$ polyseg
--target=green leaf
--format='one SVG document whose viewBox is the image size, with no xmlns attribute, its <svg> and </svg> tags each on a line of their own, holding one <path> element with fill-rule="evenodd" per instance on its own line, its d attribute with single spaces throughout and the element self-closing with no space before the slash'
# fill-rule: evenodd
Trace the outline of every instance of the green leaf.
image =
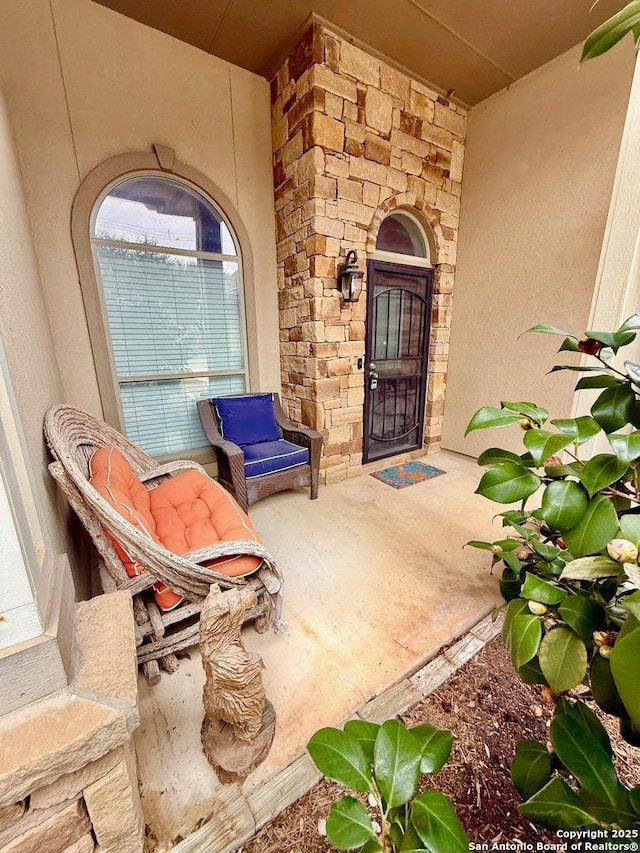
<svg viewBox="0 0 640 853">
<path fill-rule="evenodd" d="M 548 419 L 548 410 L 538 406 L 534 403 L 521 401 L 517 402 L 501 401 L 501 408 L 518 413 L 523 416 L 528 418 L 541 425 Z"/>
<path fill-rule="evenodd" d="M 326 776 L 356 791 L 366 792 L 372 789 L 373 781 L 370 768 L 361 745 L 353 735 L 338 729 L 328 727 L 321 729 L 313 735 L 307 746 L 309 752 L 318 769 Z"/>
<path fill-rule="evenodd" d="M 640 364 L 635 363 L 627 360 L 624 363 L 625 370 L 629 378 L 634 384 L 639 385 L 640 383 Z"/>
<path fill-rule="evenodd" d="M 609 374 L 603 374 L 601 375 L 594 375 L 581 378 L 575 385 L 575 390 L 613 387 L 625 381 Z"/>
<path fill-rule="evenodd" d="M 430 790 L 416 797 L 411 806 L 411 822 L 427 849 L 433 853 L 468 853 L 469 847 L 469 841 L 453 807 L 445 795 L 436 790 Z"/>
<path fill-rule="evenodd" d="M 525 684 L 542 684 L 546 685 L 547 683 L 546 679 L 540 668 L 538 657 L 535 657 L 517 669 L 518 675 Z"/>
<path fill-rule="evenodd" d="M 586 580 L 590 581 L 610 577 L 621 578 L 623 572 L 622 565 L 606 556 L 596 556 L 590 557 L 580 558 L 567 563 L 560 576 L 560 580 Z"/>
<path fill-rule="evenodd" d="M 561 699 L 556 707 L 560 706 L 562 710 L 558 713 L 568 713 L 574 720 L 577 726 L 582 727 L 585 737 L 591 737 L 602 747 L 608 756 L 613 757 L 613 751 L 612 746 L 607 732 L 594 712 L 583 702 L 579 700 L 572 705 L 565 699 Z"/>
<path fill-rule="evenodd" d="M 628 434 L 612 434 L 608 437 L 611 445 L 618 458 L 628 463 L 636 459 L 640 458 L 640 431 L 634 431 Z"/>
<path fill-rule="evenodd" d="M 580 522 L 562 535 L 569 551 L 576 557 L 581 557 L 596 553 L 604 549 L 608 542 L 615 537 L 618 527 L 618 519 L 616 511 L 610 500 L 602 495 L 597 495 L 588 502 L 587 508 Z"/>
<path fill-rule="evenodd" d="M 522 798 L 527 800 L 548 783 L 551 777 L 551 757 L 546 747 L 534 740 L 523 740 L 518 743 L 515 756 L 510 767 L 511 777 L 515 787 Z"/>
<path fill-rule="evenodd" d="M 559 627 L 552 630 L 543 637 L 538 652 L 538 657 L 541 669 L 550 687 L 557 695 L 578 685 L 584 678 L 587 668 L 587 654 L 584 642 L 577 634 L 568 628 Z"/>
<path fill-rule="evenodd" d="M 513 665 L 517 669 L 532 659 L 538 652 L 542 635 L 542 626 L 538 616 L 522 614 L 514 617 L 511 624 L 510 637 L 510 645 L 511 657 Z"/>
<path fill-rule="evenodd" d="M 536 324 L 521 334 L 525 334 L 531 332 L 547 333 L 550 334 L 560 335 L 564 337 L 572 337 L 572 336 L 556 327 L 551 325 L 545 324 Z"/>
<path fill-rule="evenodd" d="M 583 444 L 591 438 L 600 433 L 601 428 L 597 422 L 590 416 L 583 416 L 573 419 L 555 419 L 550 422 L 562 432 L 569 434 L 573 437 L 573 442 L 579 446 Z"/>
<path fill-rule="evenodd" d="M 530 452 L 534 461 L 538 466 L 542 465 L 545 460 L 554 455 L 572 443 L 572 438 L 566 434 L 562 433 L 553 433 L 540 429 L 531 429 L 524 433 L 523 441 Z"/>
<path fill-rule="evenodd" d="M 640 591 L 637 591 L 627 596 L 621 597 L 619 601 L 620 605 L 630 612 L 638 619 L 640 619 Z"/>
<path fill-rule="evenodd" d="M 378 841 L 374 839 L 371 839 L 362 847 L 360 853 L 383 853 L 383 849 Z"/>
<path fill-rule="evenodd" d="M 351 720 L 344 724 L 344 731 L 353 736 L 358 742 L 362 748 L 368 763 L 371 764 L 374 760 L 374 745 L 380 727 L 378 724 L 361 720 Z"/>
<path fill-rule="evenodd" d="M 493 549 L 493 543 L 479 540 L 470 540 L 465 543 L 463 547 L 471 546 L 472 547 L 483 550 L 492 551 Z"/>
<path fill-rule="evenodd" d="M 528 572 L 527 571 L 521 594 L 523 598 L 529 599 L 546 604 L 556 604 L 567 596 L 567 591 Z"/>
<path fill-rule="evenodd" d="M 591 497 L 598 492 L 618 481 L 625 473 L 628 467 L 628 463 L 611 454 L 597 454 L 586 463 L 580 476 L 582 482 Z"/>
<path fill-rule="evenodd" d="M 633 33 L 635 28 L 640 24 L 640 2 L 633 0 L 620 11 L 608 19 L 588 36 L 584 44 L 581 59 L 581 63 L 587 60 L 602 55 L 610 49 L 628 33 Z"/>
<path fill-rule="evenodd" d="M 537 554 L 541 556 L 546 562 L 552 562 L 561 554 L 561 550 L 555 546 L 549 544 L 542 541 L 536 537 L 531 540 L 531 545 Z"/>
<path fill-rule="evenodd" d="M 501 462 L 512 462 L 517 464 L 521 464 L 521 458 L 518 454 L 499 448 L 489 448 L 480 455 L 477 460 L 477 464 L 481 466 L 489 466 Z"/>
<path fill-rule="evenodd" d="M 594 818 L 585 809 L 579 796 L 561 779 L 556 777 L 535 794 L 526 802 L 519 806 L 519 812 L 531 821 L 538 822 L 552 829 L 575 829 L 595 823 Z"/>
<path fill-rule="evenodd" d="M 339 850 L 350 850 L 359 848 L 368 841 L 376 837 L 371 820 L 363 804 L 358 800 L 349 796 L 345 796 L 332 804 L 327 820 L 326 828 L 328 841 Z"/>
<path fill-rule="evenodd" d="M 585 373 L 600 373 L 607 370 L 609 368 L 598 366 L 576 365 L 556 365 L 548 372 L 550 373 L 562 371 L 566 370 L 569 371 Z M 601 358 L 604 350 L 602 350 L 600 354 Z M 611 353 L 612 357 L 613 353 Z"/>
<path fill-rule="evenodd" d="M 562 531 L 572 528 L 581 520 L 587 510 L 588 502 L 584 489 L 576 482 L 563 480 L 550 483 L 546 488 L 542 498 L 541 510 L 543 519 L 551 529 Z"/>
<path fill-rule="evenodd" d="M 631 622 L 633 615 L 626 620 L 625 630 L 620 633 L 610 656 L 611 669 L 618 692 L 631 720 L 636 727 L 640 727 L 640 626 L 633 626 Z"/>
<path fill-rule="evenodd" d="M 471 432 L 478 429 L 503 427 L 520 422 L 521 416 L 516 414 L 510 413 L 495 407 L 486 406 L 478 410 L 473 416 L 465 432 L 465 436 Z"/>
<path fill-rule="evenodd" d="M 476 493 L 496 502 L 507 504 L 522 500 L 535 492 L 541 484 L 541 479 L 532 472 L 520 465 L 513 463 L 501 463 L 488 469 L 482 477 Z"/>
<path fill-rule="evenodd" d="M 402 834 L 399 843 L 396 841 L 396 847 L 399 853 L 417 853 L 425 849 L 419 836 L 407 816 L 407 825 Z M 391 836 L 394 841 L 393 834 L 392 836 Z"/>
<path fill-rule="evenodd" d="M 565 766 L 579 781 L 583 787 L 590 791 L 600 792 L 604 801 L 615 805 L 620 784 L 611 757 L 598 740 L 590 735 L 590 729 L 586 728 L 576 714 L 569 712 L 554 715 L 549 734 L 551 742 L 558 757 Z"/>
<path fill-rule="evenodd" d="M 374 751 L 375 776 L 378 787 L 388 806 L 393 807 L 406 803 L 415 793 L 420 769 L 421 757 L 420 745 L 414 736 L 397 720 L 392 719 L 382 723 L 376 739 Z"/>
<path fill-rule="evenodd" d="M 628 513 L 621 516 L 619 523 L 621 533 L 623 538 L 627 539 L 640 548 L 640 515 L 633 513 Z"/>
<path fill-rule="evenodd" d="M 585 806 L 601 825 L 619 828 L 637 828 L 639 824 L 637 816 L 633 810 L 630 802 L 629 791 L 620 784 L 614 803 L 605 802 L 600 794 L 584 789 L 580 791 L 580 796 Z M 622 833 L 620 833 L 619 840 L 609 842 L 608 849 L 622 851 L 630 848 L 628 840 L 622 840 Z M 608 838 L 612 837 L 609 832 Z"/>
<path fill-rule="evenodd" d="M 579 595 L 570 595 L 559 604 L 558 615 L 584 640 L 590 640 L 594 631 L 603 628 L 605 621 L 605 612 L 601 605 L 592 599 Z"/>
<path fill-rule="evenodd" d="M 632 416 L 636 400 L 635 394 L 628 385 L 624 384 L 613 388 L 607 388 L 601 393 L 591 408 L 592 416 L 607 434 L 614 432 L 627 424 Z"/>
<path fill-rule="evenodd" d="M 421 754 L 420 773 L 432 773 L 441 769 L 449 758 L 453 741 L 453 735 L 451 731 L 440 729 L 428 723 L 411 727 L 410 731 L 420 744 Z"/>
<path fill-rule="evenodd" d="M 640 330 L 640 313 L 635 313 L 625 320 L 618 330 L 620 332 L 631 330 Z M 640 1 L 638 4 L 638 8 L 640 8 Z"/>
<path fill-rule="evenodd" d="M 605 332 L 587 331 L 586 334 L 588 338 L 595 340 L 601 343 L 605 346 L 612 349 L 615 354 L 622 347 L 627 345 L 633 341 L 636 337 L 634 332 L 630 330 L 612 332 Z"/>
<path fill-rule="evenodd" d="M 564 340 L 560 346 L 558 352 L 566 351 L 575 352 L 579 352 L 579 339 L 573 336 L 567 336 Z"/>
<path fill-rule="evenodd" d="M 591 662 L 590 669 L 590 679 L 591 691 L 594 699 L 600 708 L 607 713 L 622 716 L 625 712 L 611 670 L 611 662 L 597 653 Z"/>
<path fill-rule="evenodd" d="M 507 649 L 511 649 L 511 632 L 513 619 L 518 615 L 529 614 L 527 601 L 521 598 L 517 598 L 509 602 L 506 609 L 501 636 L 503 642 Z"/>
<path fill-rule="evenodd" d="M 508 602 L 518 598 L 520 594 L 521 584 L 519 573 L 517 575 L 510 566 L 505 566 L 499 581 L 499 586 L 501 594 L 504 600 Z"/>
<path fill-rule="evenodd" d="M 640 815 L 640 785 L 633 788 L 630 792 L 630 802 L 636 814 Z"/>
</svg>

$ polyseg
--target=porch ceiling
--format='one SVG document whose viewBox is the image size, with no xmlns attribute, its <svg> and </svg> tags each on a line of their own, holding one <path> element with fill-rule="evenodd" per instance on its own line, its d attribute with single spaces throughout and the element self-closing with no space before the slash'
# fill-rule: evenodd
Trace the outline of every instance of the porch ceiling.
<svg viewBox="0 0 640 853">
<path fill-rule="evenodd" d="M 328 25 L 421 80 L 444 92 L 454 91 L 454 99 L 471 106 L 503 88 L 583 40 L 590 31 L 624 5 L 625 0 L 600 0 L 590 14 L 591 0 L 390 0 L 275 0 L 153 0 L 95 0 L 108 7 L 264 77 L 270 79 L 313 15 L 322 18 Z"/>
</svg>

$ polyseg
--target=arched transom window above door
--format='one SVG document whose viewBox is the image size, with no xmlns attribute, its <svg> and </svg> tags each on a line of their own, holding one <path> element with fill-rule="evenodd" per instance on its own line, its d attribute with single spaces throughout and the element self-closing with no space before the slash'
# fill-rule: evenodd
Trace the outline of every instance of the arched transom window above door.
<svg viewBox="0 0 640 853">
<path fill-rule="evenodd" d="M 187 183 L 161 175 L 143 174 L 113 183 L 96 202 L 91 220 L 91 242 L 123 429 L 129 437 L 151 455 L 172 454 L 208 445 L 199 423 L 196 403 L 199 398 L 246 391 L 247 386 L 246 349 L 241 260 L 238 242 L 224 216 L 208 198 Z"/>
<path fill-rule="evenodd" d="M 428 267 L 432 265 L 430 259 L 430 245 L 424 230 L 418 220 L 408 211 L 398 210 L 388 215 L 381 224 L 376 242 L 376 247 L 372 255 L 380 260 L 385 260 L 396 263 L 403 263 L 411 265 Z"/>
</svg>

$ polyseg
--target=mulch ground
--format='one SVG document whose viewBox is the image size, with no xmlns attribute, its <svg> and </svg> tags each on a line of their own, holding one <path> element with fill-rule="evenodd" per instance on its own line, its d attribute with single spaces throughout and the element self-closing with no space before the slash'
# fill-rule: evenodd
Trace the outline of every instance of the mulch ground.
<svg viewBox="0 0 640 853">
<path fill-rule="evenodd" d="M 526 842 L 548 846 L 560 844 L 555 833 L 531 824 L 518 813 L 519 797 L 510 779 L 509 766 L 520 738 L 532 738 L 546 743 L 554 705 L 546 700 L 541 687 L 524 685 L 516 676 L 507 653 L 498 638 L 487 644 L 477 656 L 460 669 L 438 689 L 400 717 L 409 727 L 426 721 L 454 732 L 454 744 L 449 762 L 442 770 L 421 782 L 423 788 L 436 787 L 450 798 L 471 841 L 477 843 Z M 309 793 L 293 804 L 242 847 L 241 853 L 324 853 L 333 849 L 317 829 L 327 816 L 331 803 L 346 792 L 340 785 L 323 779 Z M 629 786 L 640 784 L 640 753 L 619 738 L 616 721 L 601 714 L 601 719 L 611 736 L 619 777 Z"/>
</svg>

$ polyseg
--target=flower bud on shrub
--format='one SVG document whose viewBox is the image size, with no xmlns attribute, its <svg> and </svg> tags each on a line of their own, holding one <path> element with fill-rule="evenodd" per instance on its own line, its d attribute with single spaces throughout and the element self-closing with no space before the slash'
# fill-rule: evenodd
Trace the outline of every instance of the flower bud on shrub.
<svg viewBox="0 0 640 853">
<path fill-rule="evenodd" d="M 621 563 L 628 563 L 636 562 L 638 555 L 638 549 L 633 543 L 625 539 L 612 539 L 607 546 L 607 551 L 610 557 L 614 560 Z"/>
<path fill-rule="evenodd" d="M 594 631 L 592 635 L 594 642 L 596 646 L 601 646 L 607 643 L 609 637 L 608 632 L 600 631 Z"/>
<path fill-rule="evenodd" d="M 526 431 L 532 428 L 532 424 L 530 420 L 526 418 L 524 418 L 519 422 L 521 428 Z"/>
<path fill-rule="evenodd" d="M 591 355 L 596 355 L 601 351 L 603 344 L 593 339 L 587 338 L 589 339 L 581 340 L 578 343 L 578 349 L 582 352 Z"/>
<path fill-rule="evenodd" d="M 603 645 L 599 647 L 599 654 L 605 658 L 609 658 L 613 650 L 613 647 L 609 645 Z"/>
<path fill-rule="evenodd" d="M 528 600 L 528 608 L 532 614 L 540 616 L 548 612 L 548 607 L 544 604 L 540 602 L 532 600 Z"/>
</svg>

